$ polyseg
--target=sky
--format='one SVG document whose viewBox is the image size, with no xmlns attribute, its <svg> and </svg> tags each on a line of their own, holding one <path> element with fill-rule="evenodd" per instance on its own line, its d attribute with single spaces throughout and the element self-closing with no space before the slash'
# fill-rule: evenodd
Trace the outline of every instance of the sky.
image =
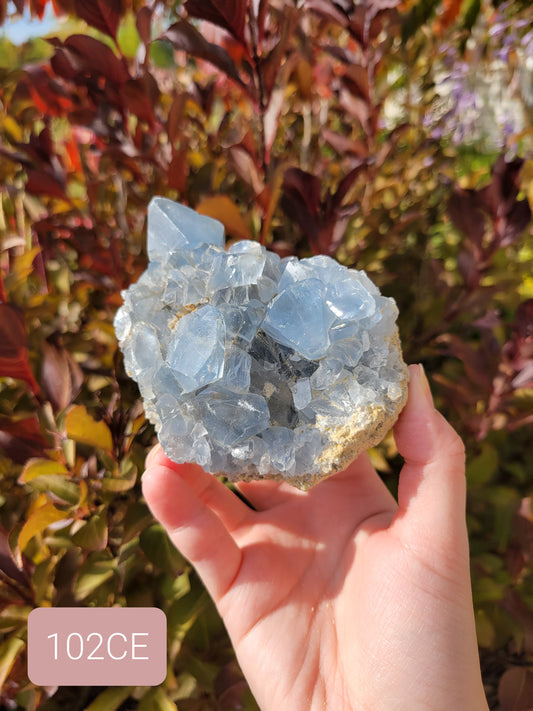
<svg viewBox="0 0 533 711">
<path fill-rule="evenodd" d="M 29 10 L 25 10 L 24 15 L 16 20 L 7 20 L 0 29 L 0 36 L 7 36 L 14 44 L 19 45 L 26 41 L 31 37 L 41 36 L 49 34 L 54 27 L 57 21 L 49 4 L 46 8 L 43 20 L 33 19 L 30 16 Z M 13 4 L 9 2 L 8 15 L 10 15 L 14 10 Z"/>
</svg>

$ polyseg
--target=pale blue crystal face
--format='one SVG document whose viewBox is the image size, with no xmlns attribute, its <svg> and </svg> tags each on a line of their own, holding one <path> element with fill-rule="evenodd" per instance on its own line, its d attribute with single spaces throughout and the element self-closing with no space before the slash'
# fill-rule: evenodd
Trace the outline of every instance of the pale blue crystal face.
<svg viewBox="0 0 533 711">
<path fill-rule="evenodd" d="M 226 446 L 233 446 L 251 436 L 268 429 L 269 425 L 269 412 L 267 403 L 264 397 L 256 394 L 238 394 L 230 390 L 213 388 L 205 391 L 198 396 L 199 408 L 204 423 L 213 441 Z"/>
<path fill-rule="evenodd" d="M 268 308 L 263 323 L 262 328 L 278 342 L 283 345 L 293 349 L 309 360 L 316 360 L 325 357 L 329 344 L 328 329 L 332 320 L 325 303 L 325 288 L 324 283 L 317 279 L 311 278 L 291 284 L 274 298 Z"/>
<path fill-rule="evenodd" d="M 205 305 L 192 312 L 185 315 L 180 319 L 176 327 L 167 352 L 166 361 L 185 393 L 191 392 L 220 379 L 224 373 L 225 343 L 225 324 L 221 312 L 209 305 Z"/>
<path fill-rule="evenodd" d="M 203 243 L 224 246 L 224 229 L 222 224 L 208 217 L 200 215 L 191 209 L 166 198 L 156 197 L 151 200 L 148 209 L 147 249 L 150 260 L 166 262 L 170 253 L 185 247 L 196 247 Z"/>
<path fill-rule="evenodd" d="M 137 282 L 123 293 L 124 303 L 115 317 L 115 330 L 122 349 L 127 372 L 138 382 L 147 415 L 155 425 L 163 449 L 175 462 L 194 461 L 213 473 L 225 473 L 230 479 L 280 476 L 293 483 L 315 480 L 348 464 L 339 453 L 338 436 L 365 429 L 376 431 L 375 411 L 392 422 L 404 403 L 407 374 L 396 337 L 397 308 L 392 300 L 383 296 L 364 272 L 347 269 L 326 255 L 299 260 L 293 257 L 281 259 L 254 241 L 239 241 L 224 249 L 224 229 L 220 223 L 164 198 L 153 198 L 148 209 L 147 247 L 150 264 Z M 350 443 L 351 458 L 359 452 Z"/>
</svg>

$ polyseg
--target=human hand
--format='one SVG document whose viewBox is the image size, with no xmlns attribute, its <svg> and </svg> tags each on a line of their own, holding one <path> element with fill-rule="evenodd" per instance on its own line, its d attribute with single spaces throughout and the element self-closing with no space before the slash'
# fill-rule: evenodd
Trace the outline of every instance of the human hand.
<svg viewBox="0 0 533 711">
<path fill-rule="evenodd" d="M 487 705 L 481 681 L 470 584 L 468 542 L 465 520 L 464 448 L 457 434 L 434 408 L 429 387 L 421 366 L 410 366 L 409 400 L 394 429 L 397 446 L 404 459 L 397 504 L 364 454 L 346 469 L 304 493 L 284 483 L 261 481 L 238 484 L 241 491 L 257 510 L 253 511 L 224 485 L 195 465 L 172 463 L 158 447 L 150 453 L 143 482 L 145 500 L 178 549 L 194 565 L 215 602 L 226 625 L 242 669 L 262 711 L 290 711 L 407 711 L 486 711 Z"/>
</svg>

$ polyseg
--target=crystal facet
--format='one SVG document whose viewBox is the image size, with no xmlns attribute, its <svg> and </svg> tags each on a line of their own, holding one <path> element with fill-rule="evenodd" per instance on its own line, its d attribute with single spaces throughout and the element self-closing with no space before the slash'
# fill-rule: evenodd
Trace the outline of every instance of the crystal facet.
<svg viewBox="0 0 533 711">
<path fill-rule="evenodd" d="M 281 259 L 256 242 L 243 240 L 224 249 L 224 226 L 166 198 L 154 198 L 148 208 L 148 253 L 151 263 L 135 285 L 123 292 L 124 303 L 115 317 L 115 330 L 124 354 L 126 371 L 138 382 L 147 415 L 154 424 L 165 453 L 177 462 L 194 461 L 213 473 L 224 473 L 229 479 L 282 478 L 304 489 L 349 464 L 361 451 L 377 443 L 394 422 L 405 402 L 408 372 L 402 358 L 396 325 L 397 309 L 393 299 L 383 297 L 364 272 L 348 269 L 326 256 Z"/>
</svg>

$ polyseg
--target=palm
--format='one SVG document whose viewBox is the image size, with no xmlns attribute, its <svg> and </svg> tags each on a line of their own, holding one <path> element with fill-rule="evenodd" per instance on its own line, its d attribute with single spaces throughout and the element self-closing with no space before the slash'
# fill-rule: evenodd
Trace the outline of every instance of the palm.
<svg viewBox="0 0 533 711">
<path fill-rule="evenodd" d="M 254 675 L 278 680 L 268 691 L 270 702 L 262 701 L 265 708 L 299 708 L 293 698 L 315 699 L 320 707 L 325 686 L 334 680 L 340 694 L 345 685 L 341 670 L 335 668 L 334 662 L 338 656 L 337 645 L 350 642 L 341 634 L 343 630 L 353 629 L 357 613 L 363 563 L 356 551 L 359 546 L 368 544 L 367 533 L 388 525 L 397 506 L 378 479 L 341 475 L 325 482 L 307 494 L 302 494 L 286 486 L 251 484 L 241 487 L 260 510 L 245 517 L 233 534 L 242 556 L 230 588 L 217 602 L 247 676 L 254 688 Z M 359 464 L 365 475 L 370 467 L 364 458 Z M 283 642 L 285 634 L 290 634 L 291 646 L 286 646 Z M 254 660 L 249 671 L 246 660 Z"/>
<path fill-rule="evenodd" d="M 460 514 L 462 495 L 455 475 L 453 497 L 432 485 L 441 500 L 428 511 L 427 484 L 419 475 L 434 465 L 417 461 L 405 465 L 400 484 L 399 508 L 364 455 L 347 469 L 304 494 L 283 483 L 257 482 L 239 485 L 242 492 L 255 508 L 254 512 L 214 478 L 192 465 L 174 465 L 159 451 L 152 455 L 144 485 L 147 501 L 183 553 L 194 563 L 221 612 L 244 672 L 262 709 L 300 711 L 315 709 L 387 709 L 478 708 L 453 676 L 447 681 L 445 670 L 452 653 L 462 658 L 463 682 L 478 674 L 468 574 L 467 538 Z M 460 471 L 460 446 L 450 428 L 447 435 L 448 462 Z M 396 433 L 409 450 L 409 405 Z M 450 500 L 459 492 L 459 502 Z"/>
</svg>

